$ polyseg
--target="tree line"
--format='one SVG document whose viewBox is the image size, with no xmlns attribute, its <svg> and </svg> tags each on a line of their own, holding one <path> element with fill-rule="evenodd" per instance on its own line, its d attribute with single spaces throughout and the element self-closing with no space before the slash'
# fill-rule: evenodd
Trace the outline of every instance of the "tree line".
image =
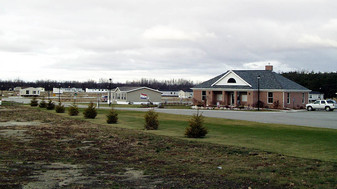
<svg viewBox="0 0 337 189">
<path fill-rule="evenodd" d="M 24 81 L 19 79 L 11 80 L 0 80 L 0 84 L 1 90 L 6 90 L 13 89 L 16 87 L 20 87 L 24 88 L 29 87 L 42 87 L 49 91 L 55 88 L 61 87 L 62 88 L 82 88 L 84 91 L 86 88 L 95 89 L 113 89 L 117 87 L 137 87 L 144 86 L 163 91 L 167 90 L 168 91 L 173 91 L 182 90 L 187 91 L 195 85 L 197 84 L 192 81 L 183 79 L 179 79 L 165 80 L 161 81 L 154 79 L 147 79 L 143 78 L 137 81 L 126 81 L 125 83 L 117 82 L 110 81 L 109 79 L 101 79 L 97 82 L 93 80 L 89 80 L 84 82 L 74 81 L 65 81 L 61 82 L 54 80 L 38 80 L 34 82 Z"/>
<path fill-rule="evenodd" d="M 327 98 L 331 98 L 336 97 L 337 89 L 337 72 L 324 73 L 320 72 L 294 71 L 293 72 L 289 72 L 283 73 L 281 75 L 313 91 L 324 93 L 326 99 Z"/>
<path fill-rule="evenodd" d="M 113 89 L 117 87 L 130 86 L 143 86 L 164 91 L 175 91 L 179 90 L 190 91 L 191 88 L 197 84 L 191 80 L 181 79 L 175 79 L 159 81 L 160 80 L 143 78 L 137 81 L 126 81 L 125 83 L 117 82 L 112 82 L 108 79 L 101 79 L 97 82 L 93 80 L 89 80 L 84 82 L 74 81 L 66 81 L 60 82 L 53 80 L 38 80 L 34 82 L 28 82 L 18 79 L 14 80 L 10 80 L 4 81 L 0 80 L 0 84 L 1 90 L 13 89 L 16 87 L 43 87 L 47 90 L 52 90 L 52 88 L 56 88 L 60 87 L 65 88 L 79 88 L 86 89 L 84 88 L 97 89 Z M 331 98 L 336 97 L 337 87 L 337 72 L 324 73 L 320 72 L 294 71 L 292 72 L 285 72 L 280 74 L 289 79 L 313 91 L 324 93 L 326 98 Z"/>
</svg>

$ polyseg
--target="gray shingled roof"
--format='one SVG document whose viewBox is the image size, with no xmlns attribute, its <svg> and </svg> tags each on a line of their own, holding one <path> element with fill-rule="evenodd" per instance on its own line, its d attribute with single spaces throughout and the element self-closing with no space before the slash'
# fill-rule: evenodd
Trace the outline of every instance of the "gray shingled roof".
<svg viewBox="0 0 337 189">
<path fill-rule="evenodd" d="M 292 90 L 310 90 L 298 84 L 297 83 L 286 78 L 281 75 L 271 71 L 265 70 L 234 70 L 232 71 L 252 86 L 246 86 L 224 85 L 218 85 L 210 86 L 213 84 L 223 76 L 229 72 L 229 71 L 226 72 L 211 79 L 193 87 L 194 88 L 219 88 L 242 89 L 258 89 L 258 83 L 257 76 L 260 75 L 260 89 L 269 89 Z"/>
</svg>

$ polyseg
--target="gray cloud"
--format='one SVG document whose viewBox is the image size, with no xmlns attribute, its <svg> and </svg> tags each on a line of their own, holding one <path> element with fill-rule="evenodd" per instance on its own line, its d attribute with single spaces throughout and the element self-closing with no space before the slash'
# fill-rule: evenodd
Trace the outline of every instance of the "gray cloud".
<svg viewBox="0 0 337 189">
<path fill-rule="evenodd" d="M 231 1 L 212 0 L 208 1 L 194 0 L 181 1 L 167 0 L 162 1 L 148 0 L 135 1 L 127 0 L 122 1 L 108 0 L 95 1 L 91 0 L 58 1 L 38 0 L 31 1 L 17 0 L 3 0 L 0 10 L 0 59 L 5 65 L 0 72 L 4 80 L 22 77 L 29 80 L 41 79 L 29 70 L 26 65 L 31 65 L 41 73 L 42 78 L 58 79 L 61 77 L 68 80 L 76 79 L 83 80 L 100 78 L 104 76 L 114 75 L 116 79 L 123 81 L 143 77 L 155 77 L 159 79 L 169 79 L 173 77 L 185 78 L 200 80 L 224 72 L 228 69 L 261 69 L 269 62 L 275 65 L 275 70 L 282 71 L 300 70 L 329 71 L 336 71 L 337 31 L 337 14 L 335 10 L 336 2 L 320 0 L 295 1 L 266 1 L 260 0 L 252 2 L 247 0 Z M 20 75 L 16 75 L 13 66 L 25 68 Z"/>
</svg>

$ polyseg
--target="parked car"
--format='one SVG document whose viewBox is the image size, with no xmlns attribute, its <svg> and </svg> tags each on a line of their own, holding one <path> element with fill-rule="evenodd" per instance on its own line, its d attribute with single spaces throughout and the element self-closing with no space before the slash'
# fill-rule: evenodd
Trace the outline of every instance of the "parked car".
<svg viewBox="0 0 337 189">
<path fill-rule="evenodd" d="M 333 100 L 318 100 L 313 103 L 306 104 L 306 109 L 309 111 L 313 111 L 317 109 L 323 109 L 327 111 L 333 111 L 337 106 L 336 102 Z"/>
</svg>

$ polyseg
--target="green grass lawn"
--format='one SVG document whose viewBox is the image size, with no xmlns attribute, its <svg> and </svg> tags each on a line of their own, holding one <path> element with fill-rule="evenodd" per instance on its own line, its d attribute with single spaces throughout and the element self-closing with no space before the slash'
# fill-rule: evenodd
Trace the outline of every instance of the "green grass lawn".
<svg viewBox="0 0 337 189">
<path fill-rule="evenodd" d="M 213 118 L 205 118 L 205 125 L 209 131 L 205 138 L 199 139 L 189 139 L 184 136 L 185 129 L 191 116 L 167 114 L 161 113 L 159 115 L 160 126 L 158 130 L 152 131 L 144 131 L 144 112 L 132 111 L 117 111 L 119 115 L 118 123 L 110 126 L 140 130 L 158 135 L 162 135 L 174 137 L 182 139 L 199 141 L 224 145 L 228 145 L 255 149 L 264 151 L 280 153 L 280 154 L 304 158 L 315 159 L 327 161 L 337 162 L 337 130 L 287 125 L 258 123 L 254 122 Z M 106 116 L 108 110 L 99 109 L 97 118 L 89 121 L 101 124 L 106 124 Z M 75 117 L 78 119 L 84 119 L 82 113 Z"/>
<path fill-rule="evenodd" d="M 136 188 L 140 186 L 147 188 L 297 188 L 336 188 L 337 184 L 336 172 L 337 168 L 336 151 L 336 130 L 271 124 L 265 124 L 243 121 L 209 118 L 205 118 L 205 124 L 210 133 L 203 139 L 189 139 L 184 136 L 184 131 L 191 116 L 185 116 L 166 114 L 159 114 L 160 125 L 159 130 L 151 131 L 144 130 L 144 112 L 132 111 L 119 111 L 119 124 L 106 125 L 106 116 L 109 110 L 98 110 L 98 116 L 94 119 L 83 119 L 83 108 L 79 115 L 71 117 L 64 113 L 57 113 L 53 110 L 17 106 L 0 111 L 0 122 L 36 122 L 41 124 L 34 126 L 20 126 L 0 127 L 0 188 L 20 188 L 28 183 L 45 184 L 54 178 L 59 182 L 74 180 L 67 188 L 91 188 L 95 187 L 108 188 Z M 68 171 L 79 171 L 81 179 L 77 181 L 74 175 L 57 175 L 57 169 L 47 166 L 55 163 L 60 164 L 71 164 L 74 168 Z M 140 171 L 144 177 L 137 177 L 130 174 L 130 170 Z M 36 179 L 39 175 L 49 176 L 42 183 Z M 126 175 L 130 175 L 135 180 L 130 180 Z M 84 184 L 83 178 L 89 178 Z"/>
</svg>

